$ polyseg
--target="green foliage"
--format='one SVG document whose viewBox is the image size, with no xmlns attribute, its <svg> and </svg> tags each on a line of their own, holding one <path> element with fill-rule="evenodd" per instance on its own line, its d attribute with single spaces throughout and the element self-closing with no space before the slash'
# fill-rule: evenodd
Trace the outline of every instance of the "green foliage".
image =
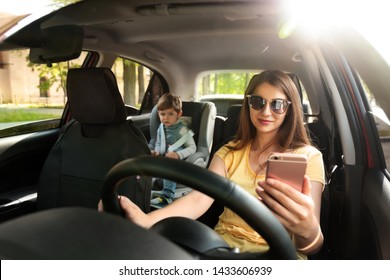
<svg viewBox="0 0 390 280">
<path fill-rule="evenodd" d="M 70 68 L 77 68 L 81 65 L 74 61 L 70 61 L 57 63 L 53 63 L 51 67 L 43 64 L 36 64 L 29 62 L 27 57 L 26 59 L 28 63 L 28 67 L 32 67 L 31 68 L 33 72 L 37 71 L 40 78 L 44 78 L 44 81 L 40 83 L 36 86 L 42 91 L 46 92 L 55 84 L 59 84 L 55 91 L 61 90 L 66 94 L 66 83 L 67 73 Z"/>
<path fill-rule="evenodd" d="M 67 6 L 67 5 L 75 3 L 80 1 L 82 0 L 52 0 L 54 6 L 58 7 Z"/>
<path fill-rule="evenodd" d="M 33 111 L 29 109 L 0 109 L 0 123 L 14 122 L 29 121 L 58 118 L 62 116 L 57 114 L 52 113 L 48 113 Z"/>
<path fill-rule="evenodd" d="M 119 88 L 124 100 L 125 104 L 140 108 L 142 100 L 144 95 L 145 89 L 145 85 L 144 85 L 146 77 L 144 76 L 150 76 L 149 72 L 145 71 L 146 67 L 131 60 L 126 59 L 119 57 L 115 61 L 112 70 L 115 74 L 119 83 Z M 138 88 L 138 91 L 135 90 Z"/>
<path fill-rule="evenodd" d="M 39 84 L 38 87 L 41 91 L 47 92 L 54 84 L 58 84 L 56 91 L 60 89 L 65 93 L 64 96 L 66 96 L 66 78 L 68 69 L 72 67 L 80 67 L 80 64 L 78 64 L 73 61 L 69 62 L 53 63 L 52 68 L 45 65 L 34 64 L 29 62 L 27 57 L 28 66 L 32 68 L 32 71 L 37 71 L 40 78 L 44 77 L 45 81 Z M 80 1 L 82 0 L 51 0 L 52 6 L 58 8 L 63 7 Z"/>
<path fill-rule="evenodd" d="M 255 73 L 231 72 L 227 73 L 221 72 L 223 73 L 214 73 L 207 76 L 203 77 L 203 82 L 202 80 L 203 88 L 199 86 L 198 92 L 199 90 L 200 95 L 207 94 L 244 94 L 246 86 L 247 86 L 251 78 Z M 206 83 L 206 89 L 204 87 Z"/>
<path fill-rule="evenodd" d="M 390 136 L 390 130 L 378 130 L 380 138 L 381 137 Z"/>
</svg>

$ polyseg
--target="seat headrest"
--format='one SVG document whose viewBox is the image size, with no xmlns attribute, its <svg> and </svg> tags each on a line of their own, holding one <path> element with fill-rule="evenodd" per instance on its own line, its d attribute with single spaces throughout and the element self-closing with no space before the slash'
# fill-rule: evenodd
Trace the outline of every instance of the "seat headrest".
<svg viewBox="0 0 390 280">
<path fill-rule="evenodd" d="M 227 140 L 230 139 L 237 134 L 239 119 L 242 106 L 241 104 L 234 104 L 229 107 L 227 111 L 227 116 L 226 120 L 224 124 L 223 135 L 223 139 Z"/>
<path fill-rule="evenodd" d="M 118 123 L 127 119 L 124 103 L 118 88 L 115 76 L 109 68 L 77 68 L 68 70 L 67 85 L 67 94 L 72 115 L 79 122 L 87 124 L 103 124 Z"/>
<path fill-rule="evenodd" d="M 183 116 L 186 117 L 190 117 L 190 128 L 194 133 L 194 139 L 197 144 L 198 140 L 201 120 L 202 120 L 203 112 L 206 106 L 206 104 L 202 102 L 183 101 L 182 104 Z"/>
<path fill-rule="evenodd" d="M 301 103 L 303 99 L 303 96 L 301 84 L 299 79 L 297 75 L 293 73 L 287 73 L 287 74 L 294 83 L 298 91 L 300 97 Z"/>
<path fill-rule="evenodd" d="M 242 104 L 234 104 L 230 106 L 227 111 L 227 119 L 231 118 L 234 119 L 238 119 L 240 113 L 242 108 Z"/>
</svg>

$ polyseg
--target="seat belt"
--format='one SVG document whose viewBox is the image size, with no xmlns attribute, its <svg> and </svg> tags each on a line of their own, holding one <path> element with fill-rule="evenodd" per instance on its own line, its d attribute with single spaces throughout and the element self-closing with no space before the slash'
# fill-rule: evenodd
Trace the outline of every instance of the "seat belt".
<svg viewBox="0 0 390 280">
<path fill-rule="evenodd" d="M 172 145 L 168 148 L 168 152 L 172 152 L 176 150 L 176 149 L 180 147 L 185 143 L 186 143 L 188 139 L 194 135 L 194 133 L 190 130 L 186 133 L 178 140 Z"/>
<path fill-rule="evenodd" d="M 166 151 L 166 141 L 164 128 L 162 122 L 160 125 L 160 152 L 159 150 L 160 155 L 165 155 Z"/>
<path fill-rule="evenodd" d="M 160 129 L 161 133 L 160 135 L 161 141 L 160 150 L 160 154 L 163 155 L 167 152 L 172 152 L 174 151 L 188 141 L 188 139 L 194 135 L 194 134 L 195 133 L 190 130 L 186 133 L 178 140 L 167 149 L 166 148 L 166 142 L 165 133 L 164 129 L 163 124 L 160 124 Z"/>
</svg>

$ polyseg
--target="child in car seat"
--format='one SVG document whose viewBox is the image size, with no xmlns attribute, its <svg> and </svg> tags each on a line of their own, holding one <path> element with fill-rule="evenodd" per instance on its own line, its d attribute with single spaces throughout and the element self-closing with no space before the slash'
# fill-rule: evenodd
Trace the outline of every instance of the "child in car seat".
<svg viewBox="0 0 390 280">
<path fill-rule="evenodd" d="M 157 138 L 155 146 L 152 151 L 152 155 L 160 156 L 164 156 L 175 159 L 185 159 L 196 152 L 196 145 L 193 136 L 193 132 L 179 119 L 182 115 L 182 103 L 180 98 L 171 93 L 165 93 L 159 100 L 157 106 L 158 114 L 161 123 L 157 131 Z M 151 205 L 158 206 L 163 206 L 171 203 L 174 197 L 177 183 L 163 178 L 163 187 L 159 196 L 151 200 Z"/>
</svg>

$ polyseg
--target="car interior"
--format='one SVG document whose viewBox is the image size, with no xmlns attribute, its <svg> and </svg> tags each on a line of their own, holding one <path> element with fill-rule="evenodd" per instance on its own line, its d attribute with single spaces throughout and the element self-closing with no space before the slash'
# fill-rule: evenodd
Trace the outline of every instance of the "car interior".
<svg viewBox="0 0 390 280">
<path fill-rule="evenodd" d="M 212 1 L 172 0 L 113 1 L 85 0 L 56 9 L 51 13 L 16 25 L 0 36 L 0 52 L 25 50 L 30 63 L 54 69 L 57 63 L 80 60 L 65 72 L 66 96 L 60 117 L 18 124 L 0 129 L 0 258 L 5 259 L 234 259 L 296 259 L 296 253 L 289 234 L 268 208 L 233 182 L 210 172 L 207 168 L 215 152 L 235 137 L 246 85 L 237 84 L 235 79 L 248 81 L 252 75 L 267 69 L 280 69 L 288 74 L 296 86 L 301 97 L 305 125 L 313 143 L 323 154 L 326 178 L 321 205 L 321 226 L 324 236 L 324 246 L 309 260 L 390 259 L 390 174 L 388 170 L 388 130 L 390 105 L 388 95 L 390 68 L 368 41 L 348 27 L 308 36 L 303 28 L 284 36 L 281 28 L 288 26 L 288 17 L 280 9 L 281 1 L 221 0 Z M 178 181 L 177 198 L 194 188 L 214 198 L 214 203 L 207 212 L 195 221 L 178 217 L 166 219 L 146 230 L 126 220 L 118 202 L 118 195 L 126 195 L 146 213 L 155 210 L 150 204 L 156 177 Z M 159 124 L 156 107 L 157 99 L 167 92 L 178 94 L 183 102 L 183 118 L 194 133 L 197 152 L 184 161 L 150 156 Z M 225 206 L 238 214 L 270 244 L 270 251 L 263 253 L 238 253 L 224 243 L 212 230 Z M 16 68 L 19 57 L 14 58 L 3 70 Z M 137 81 L 132 93 L 126 92 L 129 80 Z M 230 74 L 231 87 L 222 87 L 225 75 Z M 105 212 L 97 212 L 97 204 L 102 199 Z M 378 118 L 377 107 L 382 110 L 386 118 Z M 36 84 L 26 96 L 32 100 Z M 50 100 L 55 94 L 46 98 L 39 97 L 39 102 Z M 8 77 L 0 71 L 1 84 Z"/>
</svg>

